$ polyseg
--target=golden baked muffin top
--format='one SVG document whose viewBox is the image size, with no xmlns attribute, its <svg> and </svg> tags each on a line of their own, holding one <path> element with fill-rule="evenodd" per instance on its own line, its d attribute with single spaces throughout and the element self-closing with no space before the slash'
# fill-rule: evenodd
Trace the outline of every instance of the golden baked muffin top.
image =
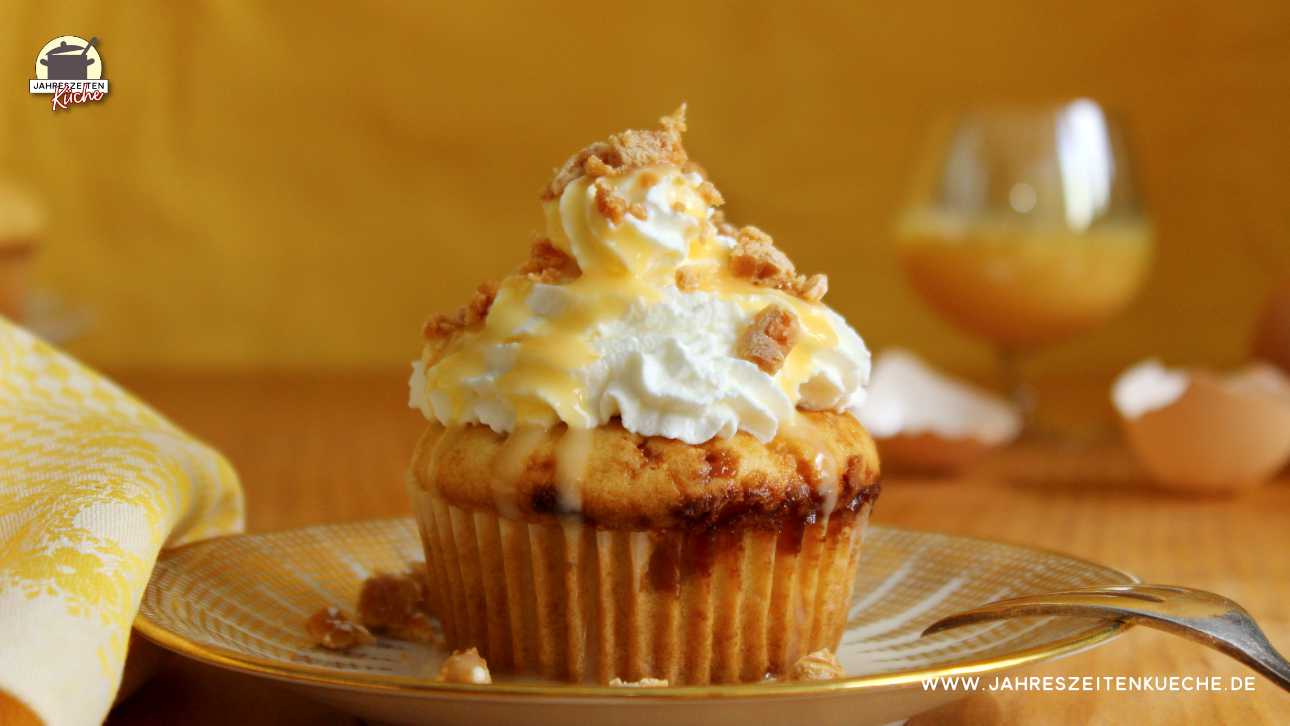
<svg viewBox="0 0 1290 726">
<path fill-rule="evenodd" d="M 612 529 L 722 529 L 746 526 L 778 527 L 789 522 L 809 523 L 831 512 L 854 512 L 878 494 L 879 461 L 871 438 L 851 415 L 828 412 L 801 412 L 796 424 L 765 444 L 745 432 L 695 445 L 661 437 L 643 436 L 629 431 L 616 421 L 594 429 L 526 429 L 505 436 L 479 424 L 447 428 L 433 422 L 419 441 L 411 470 L 415 485 L 465 509 L 494 511 L 509 518 L 540 519 L 576 512 L 589 524 Z"/>
</svg>

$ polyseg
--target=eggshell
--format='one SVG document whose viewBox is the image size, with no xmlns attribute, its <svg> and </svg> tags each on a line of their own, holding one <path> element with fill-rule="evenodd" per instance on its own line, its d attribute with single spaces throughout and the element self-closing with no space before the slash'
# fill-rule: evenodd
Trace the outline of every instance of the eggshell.
<svg viewBox="0 0 1290 726">
<path fill-rule="evenodd" d="M 1113 402 L 1120 413 L 1126 437 L 1141 463 L 1158 483 L 1171 489 L 1204 493 L 1240 492 L 1267 481 L 1290 460 L 1290 381 L 1274 367 L 1261 364 L 1224 376 L 1202 371 L 1171 370 L 1149 360 L 1124 372 L 1113 385 Z"/>
<path fill-rule="evenodd" d="M 877 442 L 883 470 L 896 473 L 951 474 L 964 470 L 992 449 L 1013 441 L 1021 429 L 1021 417 L 1008 402 L 983 390 L 935 371 L 910 352 L 898 349 L 888 349 L 876 357 L 866 400 L 857 413 L 859 419 Z"/>
<path fill-rule="evenodd" d="M 929 433 L 876 438 L 879 450 L 881 465 L 884 472 L 941 476 L 953 475 L 964 471 L 996 447 L 973 438 L 945 438 Z"/>
</svg>

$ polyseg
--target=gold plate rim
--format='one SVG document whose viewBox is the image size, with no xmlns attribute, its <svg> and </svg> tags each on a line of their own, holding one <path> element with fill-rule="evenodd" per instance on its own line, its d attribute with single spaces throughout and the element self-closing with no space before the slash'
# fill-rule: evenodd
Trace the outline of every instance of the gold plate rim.
<svg viewBox="0 0 1290 726">
<path fill-rule="evenodd" d="M 680 700 L 770 698 L 833 694 L 863 689 L 869 690 L 898 688 L 931 679 L 1010 669 L 1035 662 L 1061 658 L 1099 645 L 1121 635 L 1131 624 L 1117 621 L 1100 621 L 1086 631 L 1043 646 L 1021 649 L 1009 655 L 953 662 L 942 667 L 917 669 L 823 681 L 726 684 L 637 689 L 595 685 L 504 682 L 485 685 L 443 683 L 400 676 L 358 673 L 339 675 L 315 667 L 246 655 L 231 649 L 198 643 L 149 619 L 141 609 L 133 628 L 146 639 L 165 649 L 205 664 L 289 683 L 376 694 L 428 699 L 492 697 L 521 698 L 540 696 L 582 700 Z M 871 524 L 871 529 L 922 535 L 933 535 L 1047 554 L 1116 573 L 1136 584 L 1140 578 L 1123 570 L 1049 548 L 968 535 Z M 289 530 L 270 532 L 229 535 L 189 543 L 164 551 L 158 560 L 167 559 L 186 549 L 215 546 L 229 540 L 281 533 Z M 326 529 L 363 522 L 312 525 L 301 529 Z M 366 523 L 413 521 L 407 516 L 373 520 Z"/>
</svg>

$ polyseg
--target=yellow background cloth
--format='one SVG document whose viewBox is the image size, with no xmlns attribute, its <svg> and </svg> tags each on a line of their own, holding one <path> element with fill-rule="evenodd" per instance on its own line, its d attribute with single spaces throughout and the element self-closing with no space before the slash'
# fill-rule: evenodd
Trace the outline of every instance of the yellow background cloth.
<svg viewBox="0 0 1290 726">
<path fill-rule="evenodd" d="M 157 555 L 163 547 L 242 529 L 244 504 L 235 473 L 226 460 L 99 375 L 21 329 L 0 318 L 0 722 L 20 721 L 18 715 L 30 711 L 50 725 L 98 723 L 106 716 L 121 678 L 132 622 Z"/>
</svg>

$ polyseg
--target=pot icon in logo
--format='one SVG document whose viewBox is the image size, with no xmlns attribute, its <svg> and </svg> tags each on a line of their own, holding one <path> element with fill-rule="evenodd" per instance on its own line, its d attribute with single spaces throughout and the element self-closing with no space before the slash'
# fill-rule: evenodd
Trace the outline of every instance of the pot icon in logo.
<svg viewBox="0 0 1290 726">
<path fill-rule="evenodd" d="M 98 40 L 96 36 L 87 42 L 76 36 L 62 36 L 51 41 L 42 49 L 37 61 L 36 72 L 37 80 L 96 80 L 102 78 L 102 62 L 96 47 Z"/>
<path fill-rule="evenodd" d="M 45 44 L 37 55 L 35 66 L 35 78 L 30 80 L 30 93 L 35 94 L 47 94 L 51 96 L 51 108 L 56 111 L 69 109 L 74 105 L 100 101 L 107 95 L 109 88 L 108 80 L 103 77 L 103 60 L 98 49 L 98 37 L 92 37 L 87 41 L 78 36 L 66 35 L 57 37 Z"/>
</svg>

